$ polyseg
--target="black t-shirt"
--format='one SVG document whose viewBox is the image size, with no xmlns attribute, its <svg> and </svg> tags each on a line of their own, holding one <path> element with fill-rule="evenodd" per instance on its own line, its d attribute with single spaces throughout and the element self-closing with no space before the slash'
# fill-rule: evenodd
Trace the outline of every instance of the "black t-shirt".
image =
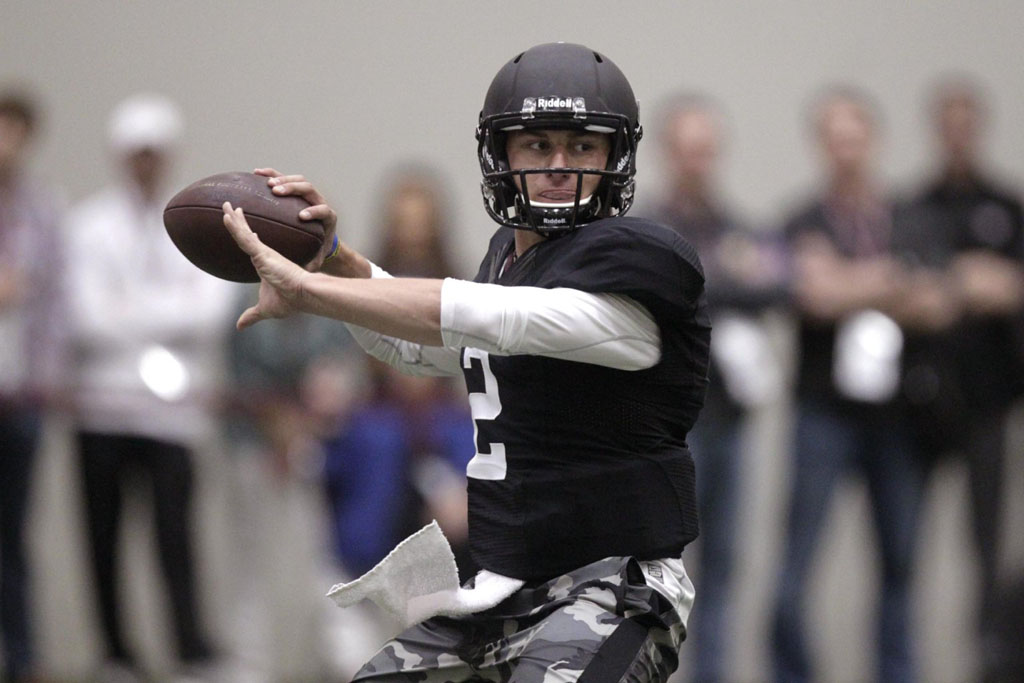
<svg viewBox="0 0 1024 683">
<path fill-rule="evenodd" d="M 710 330 L 704 297 L 704 279 L 697 253 L 683 238 L 666 228 L 642 219 L 617 218 L 601 220 L 563 237 L 538 243 L 501 272 L 513 244 L 514 232 L 501 228 L 493 238 L 475 281 L 546 288 L 567 287 L 589 292 L 627 295 L 649 309 L 659 326 L 662 348 L 660 362 L 646 370 L 626 371 L 580 362 L 527 355 L 496 356 L 474 349 L 463 349 L 463 365 L 477 429 L 477 457 L 502 459 L 505 470 L 493 479 L 469 479 L 470 543 L 479 566 L 506 575 L 529 580 L 550 578 L 610 555 L 631 555 L 648 559 L 676 556 L 697 534 L 693 465 L 685 439 L 696 418 L 706 389 Z"/>
<path fill-rule="evenodd" d="M 717 312 L 735 311 L 748 315 L 757 315 L 772 306 L 786 301 L 788 291 L 780 276 L 777 280 L 753 284 L 736 277 L 723 261 L 722 243 L 729 238 L 738 238 L 758 245 L 758 250 L 770 246 L 764 235 L 758 234 L 743 224 L 722 207 L 712 206 L 703 211 L 685 212 L 671 203 L 667 202 L 653 208 L 647 215 L 659 223 L 671 228 L 690 242 L 699 252 L 706 279 L 706 293 L 712 322 Z M 725 375 L 712 353 L 709 375 L 709 383 L 702 414 L 706 418 L 739 419 L 746 409 L 726 389 Z"/>
<path fill-rule="evenodd" d="M 947 330 L 941 331 L 903 327 L 904 340 L 900 394 L 907 417 L 917 439 L 921 456 L 933 460 L 953 449 L 961 447 L 967 434 L 963 428 L 963 416 L 968 407 L 955 366 L 956 350 L 953 335 Z M 953 225 L 943 218 L 937 209 L 917 201 L 899 203 L 894 212 L 892 253 L 905 267 L 940 272 L 948 269 L 956 252 Z"/>
<path fill-rule="evenodd" d="M 949 259 L 965 252 L 980 251 L 990 252 L 1024 264 L 1024 214 L 1017 198 L 984 178 L 974 177 L 962 183 L 940 181 L 925 190 L 913 205 L 918 217 L 927 216 L 933 243 L 942 243 Z M 1024 390 L 1024 326 L 1018 315 L 969 316 L 958 325 L 945 341 L 967 409 L 983 412 L 1005 408 Z"/>
<path fill-rule="evenodd" d="M 783 227 L 783 234 L 791 244 L 808 234 L 826 238 L 840 254 L 848 258 L 865 258 L 879 256 L 889 251 L 892 232 L 891 204 L 884 202 L 879 203 L 868 210 L 850 208 L 818 198 L 793 214 Z M 818 319 L 807 315 L 798 315 L 797 327 L 799 353 L 796 371 L 796 394 L 802 400 L 841 406 L 845 409 L 873 412 L 886 409 L 884 404 L 869 403 L 847 398 L 837 389 L 834 378 L 835 348 L 839 326 L 836 321 Z"/>
</svg>

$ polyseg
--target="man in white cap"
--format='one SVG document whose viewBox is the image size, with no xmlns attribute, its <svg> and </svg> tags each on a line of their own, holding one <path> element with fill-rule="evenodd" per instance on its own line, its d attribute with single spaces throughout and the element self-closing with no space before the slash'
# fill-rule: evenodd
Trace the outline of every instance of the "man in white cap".
<svg viewBox="0 0 1024 683">
<path fill-rule="evenodd" d="M 116 183 L 87 199 L 70 212 L 65 238 L 68 265 L 66 285 L 76 401 L 75 436 L 79 452 L 88 533 L 106 661 L 101 677 L 127 679 L 139 669 L 124 637 L 118 595 L 119 530 L 124 498 L 131 485 L 143 485 L 152 500 L 160 565 L 167 587 L 177 653 L 183 670 L 195 671 L 211 663 L 215 654 L 198 615 L 190 514 L 194 479 L 193 453 L 214 428 L 209 381 L 216 368 L 233 294 L 231 286 L 196 269 L 178 252 L 163 230 L 164 185 L 184 127 L 178 107 L 162 96 L 143 94 L 126 99 L 113 111 L 108 138 L 121 176 Z"/>
</svg>

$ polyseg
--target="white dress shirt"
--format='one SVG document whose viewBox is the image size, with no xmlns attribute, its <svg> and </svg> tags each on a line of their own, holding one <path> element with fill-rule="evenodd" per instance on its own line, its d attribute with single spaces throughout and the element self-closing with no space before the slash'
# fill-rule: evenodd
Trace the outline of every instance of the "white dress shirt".
<svg viewBox="0 0 1024 683">
<path fill-rule="evenodd" d="M 64 236 L 67 268 L 66 289 L 70 313 L 68 322 L 73 346 L 73 376 L 80 428 L 106 433 L 132 434 L 181 442 L 207 437 L 215 423 L 211 406 L 223 371 L 223 338 L 229 331 L 237 285 L 209 276 L 190 263 L 173 245 L 162 224 L 163 201 L 146 204 L 138 193 L 123 187 L 112 187 L 84 201 L 69 213 Z"/>
</svg>

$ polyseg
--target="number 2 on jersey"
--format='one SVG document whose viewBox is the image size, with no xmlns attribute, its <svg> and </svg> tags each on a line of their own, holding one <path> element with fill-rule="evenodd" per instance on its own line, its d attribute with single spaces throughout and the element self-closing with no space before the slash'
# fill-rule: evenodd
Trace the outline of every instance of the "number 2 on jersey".
<svg viewBox="0 0 1024 683">
<path fill-rule="evenodd" d="M 465 348 L 463 353 L 462 362 L 468 376 L 478 370 L 482 375 L 483 392 L 478 390 L 480 377 L 475 377 L 476 382 L 468 383 L 471 387 L 468 398 L 474 424 L 474 441 L 477 452 L 467 465 L 467 475 L 473 478 L 487 480 L 503 480 L 506 475 L 506 462 L 505 445 L 501 443 L 482 443 L 480 436 L 480 425 L 482 421 L 489 421 L 497 418 L 502 409 L 498 392 L 497 381 L 490 367 L 488 353 L 479 349 Z"/>
</svg>

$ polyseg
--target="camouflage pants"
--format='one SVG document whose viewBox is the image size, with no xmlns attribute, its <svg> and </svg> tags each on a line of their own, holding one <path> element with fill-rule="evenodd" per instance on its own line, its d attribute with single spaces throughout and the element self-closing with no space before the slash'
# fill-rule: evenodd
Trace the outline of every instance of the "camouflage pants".
<svg viewBox="0 0 1024 683">
<path fill-rule="evenodd" d="M 599 561 L 534 587 L 528 585 L 491 610 L 460 618 L 435 617 L 410 628 L 388 643 L 358 673 L 353 681 L 420 681 L 431 683 L 470 681 L 489 681 L 499 683 L 532 683 L 642 681 L 665 681 L 678 665 L 678 649 L 686 633 L 677 608 L 647 584 L 641 564 L 632 558 L 614 557 Z"/>
</svg>

